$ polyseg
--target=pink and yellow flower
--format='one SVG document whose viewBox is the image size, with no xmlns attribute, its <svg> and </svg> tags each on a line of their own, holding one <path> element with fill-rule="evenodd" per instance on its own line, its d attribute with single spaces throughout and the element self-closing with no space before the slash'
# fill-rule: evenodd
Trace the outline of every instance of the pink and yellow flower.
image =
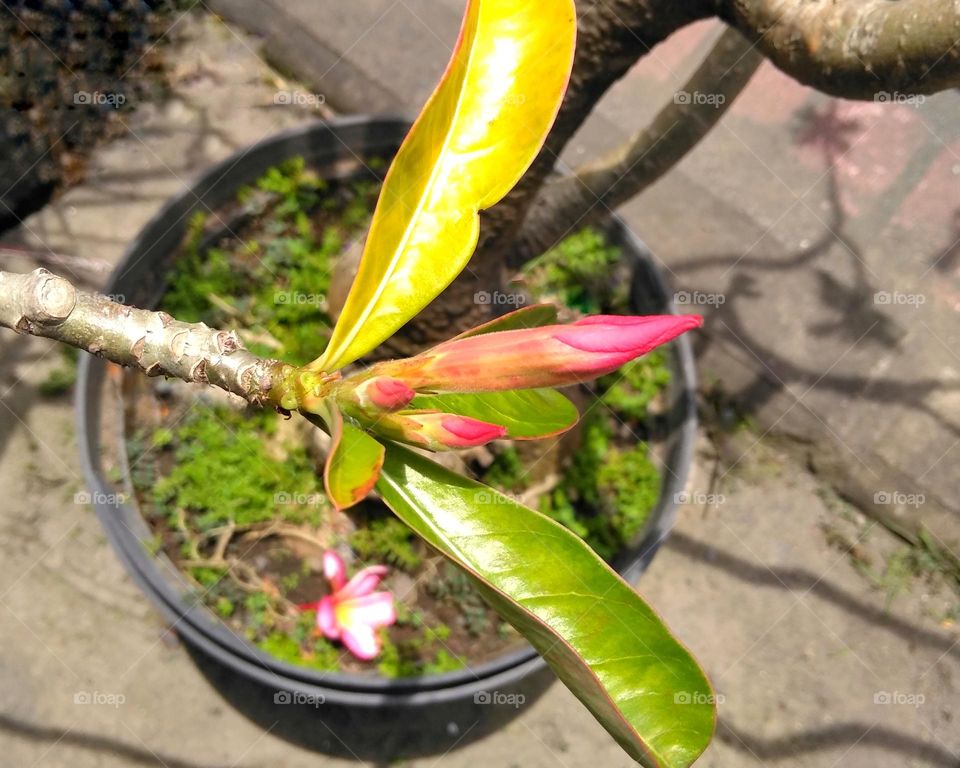
<svg viewBox="0 0 960 768">
<path fill-rule="evenodd" d="M 299 606 L 302 610 L 316 610 L 317 628 L 328 639 L 341 641 L 354 656 L 363 660 L 371 660 L 379 654 L 382 646 L 376 630 L 396 623 L 396 614 L 392 593 L 375 591 L 389 570 L 384 566 L 372 566 L 359 571 L 347 582 L 345 563 L 336 552 L 328 550 L 323 555 L 324 574 L 333 592 L 317 601 Z"/>
</svg>

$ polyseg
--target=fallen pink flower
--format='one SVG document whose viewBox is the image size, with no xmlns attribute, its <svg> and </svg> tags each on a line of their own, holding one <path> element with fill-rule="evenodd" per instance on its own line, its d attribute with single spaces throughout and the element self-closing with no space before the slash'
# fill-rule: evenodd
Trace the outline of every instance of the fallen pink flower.
<svg viewBox="0 0 960 768">
<path fill-rule="evenodd" d="M 333 592 L 316 602 L 299 605 L 302 610 L 316 610 L 317 626 L 324 636 L 331 640 L 340 640 L 354 656 L 363 660 L 371 660 L 379 654 L 381 647 L 377 629 L 396 623 L 396 615 L 392 593 L 374 591 L 389 570 L 384 566 L 371 566 L 360 571 L 347 582 L 344 561 L 336 552 L 329 550 L 323 554 L 323 572 Z"/>
<path fill-rule="evenodd" d="M 376 373 L 403 381 L 414 390 L 475 392 L 562 386 L 583 382 L 610 373 L 626 363 L 702 324 L 702 318 L 696 315 L 609 316 L 588 316 L 570 325 L 551 325 L 534 328 L 502 331 L 461 338 L 443 343 L 415 357 L 381 363 L 375 367 Z"/>
</svg>

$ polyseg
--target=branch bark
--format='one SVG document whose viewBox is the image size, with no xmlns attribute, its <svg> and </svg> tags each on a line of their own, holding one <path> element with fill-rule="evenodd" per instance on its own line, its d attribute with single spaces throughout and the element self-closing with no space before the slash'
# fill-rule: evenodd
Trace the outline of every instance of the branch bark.
<svg viewBox="0 0 960 768">
<path fill-rule="evenodd" d="M 882 99 L 889 94 L 928 94 L 960 85 L 960 3 L 953 0 L 740 0 L 721 0 L 719 15 L 740 29 L 776 66 L 795 79 L 829 94 L 854 99 Z"/>
<path fill-rule="evenodd" d="M 522 264 L 547 250 L 571 231 L 601 219 L 606 213 L 633 198 L 660 178 L 683 158 L 714 127 L 749 81 L 764 58 L 736 29 L 726 28 L 696 71 L 648 126 L 608 155 L 584 166 L 574 174 L 546 183 L 535 201 L 517 237 L 517 243 L 510 257 L 513 267 Z"/>
<path fill-rule="evenodd" d="M 256 405 L 279 405 L 294 368 L 278 360 L 259 358 L 244 348 L 236 332 L 215 330 L 201 323 L 194 324 L 178 321 L 168 314 L 129 307 L 103 296 L 78 290 L 67 280 L 41 268 L 27 274 L 0 272 L 0 325 L 20 333 L 53 339 L 141 371 L 150 376 L 169 376 L 188 382 L 215 385 Z"/>
</svg>

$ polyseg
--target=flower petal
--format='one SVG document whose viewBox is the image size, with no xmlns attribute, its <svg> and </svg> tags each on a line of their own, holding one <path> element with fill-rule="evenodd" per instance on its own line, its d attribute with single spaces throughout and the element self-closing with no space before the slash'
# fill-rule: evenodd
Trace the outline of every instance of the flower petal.
<svg viewBox="0 0 960 768">
<path fill-rule="evenodd" d="M 337 605 L 333 597 L 327 596 L 320 600 L 317 606 L 317 626 L 325 637 L 335 640 L 340 638 L 340 628 L 337 613 Z"/>
<path fill-rule="evenodd" d="M 342 642 L 353 655 L 362 660 L 368 661 L 376 658 L 380 651 L 380 642 L 374 630 L 370 627 L 363 625 L 359 625 L 351 630 L 345 630 L 342 635 Z"/>
<path fill-rule="evenodd" d="M 361 623 L 377 628 L 394 624 L 396 620 L 396 614 L 393 595 L 388 592 L 377 592 L 361 597 L 352 599 L 338 604 L 337 609 L 337 616 L 343 629 L 353 628 L 357 624 Z"/>
<path fill-rule="evenodd" d="M 334 592 L 338 591 L 343 588 L 346 578 L 346 570 L 344 562 L 338 553 L 332 550 L 326 550 L 323 555 L 323 569 L 324 573 Z"/>
<path fill-rule="evenodd" d="M 389 570 L 386 566 L 378 565 L 363 569 L 353 576 L 348 583 L 337 591 L 336 596 L 338 603 L 371 594 L 376 589 L 380 582 L 387 574 Z"/>
<path fill-rule="evenodd" d="M 396 623 L 396 615 L 393 598 L 390 593 L 380 592 L 338 603 L 336 607 L 336 618 L 340 632 L 340 637 L 345 646 L 357 657 L 366 660 L 374 658 L 380 652 L 380 643 L 376 633 L 376 629 Z"/>
</svg>

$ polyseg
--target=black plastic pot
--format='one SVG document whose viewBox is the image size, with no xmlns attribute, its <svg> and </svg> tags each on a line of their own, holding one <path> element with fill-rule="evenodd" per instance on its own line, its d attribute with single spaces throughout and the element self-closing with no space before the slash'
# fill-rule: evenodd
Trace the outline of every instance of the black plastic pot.
<svg viewBox="0 0 960 768">
<path fill-rule="evenodd" d="M 130 574 L 168 620 L 206 676 L 237 708 L 275 733 L 313 749 L 365 759 L 387 759 L 441 752 L 496 730 L 546 690 L 555 677 L 530 646 L 466 670 L 438 675 L 398 680 L 319 672 L 278 661 L 235 634 L 208 609 L 187 599 L 188 583 L 168 559 L 149 553 L 150 532 L 134 503 L 118 497 L 105 476 L 102 455 L 106 430 L 123 430 L 119 406 L 106 382 L 106 363 L 88 355 L 81 361 L 78 388 L 78 423 L 83 467 L 96 512 L 110 540 Z M 164 281 L 193 212 L 213 210 L 235 199 L 238 188 L 252 183 L 274 164 L 299 155 L 329 178 L 366 173 L 358 158 L 392 157 L 410 126 L 403 119 L 356 117 L 289 130 L 242 151 L 206 172 L 191 188 L 169 202 L 131 244 L 105 290 L 141 307 L 156 307 L 165 289 Z M 618 556 L 613 565 L 631 582 L 640 577 L 671 528 L 676 513 L 675 496 L 682 491 L 691 461 L 696 428 L 694 367 L 690 343 L 683 336 L 669 347 L 673 374 L 661 497 L 636 545 Z M 632 265 L 634 310 L 639 314 L 672 312 L 670 292 L 644 245 L 616 218 L 610 220 L 608 233 Z"/>
</svg>

